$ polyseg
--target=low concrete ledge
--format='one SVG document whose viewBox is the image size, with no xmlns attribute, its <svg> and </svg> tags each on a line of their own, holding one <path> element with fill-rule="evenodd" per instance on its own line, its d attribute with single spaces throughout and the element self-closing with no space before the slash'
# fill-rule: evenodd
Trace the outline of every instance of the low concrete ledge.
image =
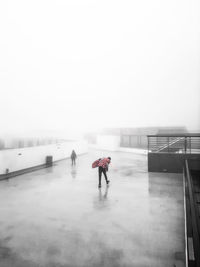
<svg viewBox="0 0 200 267">
<path fill-rule="evenodd" d="M 55 162 L 64 159 L 69 158 L 73 149 L 75 150 L 77 155 L 88 152 L 87 142 L 82 141 L 76 141 L 72 142 L 65 142 L 58 144 L 47 145 L 41 146 L 21 148 L 5 150 L 0 150 L 0 177 L 8 177 L 13 176 L 20 174 L 24 172 L 23 170 L 31 171 L 35 169 L 36 167 L 40 166 L 44 167 L 47 162 L 47 157 L 52 157 L 52 161 Z"/>
<path fill-rule="evenodd" d="M 5 174 L 0 174 L 0 180 L 3 180 L 15 177 L 19 175 L 20 175 L 31 172 L 42 169 L 43 168 L 51 167 L 46 165 L 47 164 L 41 164 L 43 165 L 40 165 L 24 169 L 12 172 Z"/>
<path fill-rule="evenodd" d="M 70 157 L 66 157 L 68 158 L 64 158 L 56 161 L 53 161 L 52 165 L 44 164 L 39 165 L 24 169 L 18 170 L 19 171 L 10 172 L 6 174 L 0 174 L 0 181 L 3 180 L 4 180 L 18 176 L 24 174 L 35 171 L 45 168 L 49 168 L 55 166 L 57 162 L 59 162 L 65 160 L 70 159 Z M 80 154 L 77 156 L 81 156 L 87 154 L 87 152 L 85 152 Z"/>
<path fill-rule="evenodd" d="M 89 147 L 90 149 L 94 149 L 106 151 L 119 152 L 125 152 L 129 153 L 140 154 L 147 155 L 148 153 L 148 151 L 144 149 L 136 148 L 122 147 L 118 147 L 114 150 L 108 148 L 106 149 L 99 146 L 95 144 L 93 144 L 91 145 L 90 143 Z"/>
<path fill-rule="evenodd" d="M 148 151 L 147 153 L 147 150 L 138 148 L 132 148 L 124 147 L 120 147 L 118 151 L 123 152 L 131 153 L 140 154 L 147 155 Z"/>
</svg>

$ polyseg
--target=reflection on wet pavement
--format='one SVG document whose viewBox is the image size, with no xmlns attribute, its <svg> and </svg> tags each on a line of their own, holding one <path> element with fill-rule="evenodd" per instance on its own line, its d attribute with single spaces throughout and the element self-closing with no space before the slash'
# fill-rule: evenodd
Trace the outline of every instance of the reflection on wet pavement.
<svg viewBox="0 0 200 267">
<path fill-rule="evenodd" d="M 97 210 L 101 210 L 108 209 L 110 204 L 110 202 L 108 196 L 109 187 L 110 186 L 106 185 L 104 190 L 104 188 L 99 188 L 98 191 L 98 197 L 95 197 L 94 200 L 94 208 Z"/>
<path fill-rule="evenodd" d="M 71 174 L 72 178 L 76 178 L 77 173 L 76 166 L 72 166 L 71 169 Z"/>
<path fill-rule="evenodd" d="M 109 170 L 108 175 L 111 184 L 106 187 L 105 179 L 102 180 L 102 188 L 98 190 L 98 169 L 91 169 L 91 163 L 96 159 L 105 155 L 103 151 L 91 151 L 90 155 L 79 156 L 76 166 L 72 166 L 69 160 L 58 162 L 55 166 L 19 176 L 0 183 L 0 267 L 54 267 L 77 267 L 81 266 L 88 267 L 129 267 L 134 266 L 139 267 L 184 266 L 184 260 L 182 256 L 184 252 L 184 224 L 182 175 L 170 174 L 147 173 L 147 167 L 146 156 L 126 153 L 108 153 L 112 158 L 112 165 Z"/>
<path fill-rule="evenodd" d="M 107 184 L 105 190 L 104 194 L 102 194 L 102 190 L 103 189 L 99 188 L 99 201 L 102 201 L 103 199 L 103 201 L 106 200 L 107 200 L 108 193 L 108 189 L 109 187 Z"/>
</svg>

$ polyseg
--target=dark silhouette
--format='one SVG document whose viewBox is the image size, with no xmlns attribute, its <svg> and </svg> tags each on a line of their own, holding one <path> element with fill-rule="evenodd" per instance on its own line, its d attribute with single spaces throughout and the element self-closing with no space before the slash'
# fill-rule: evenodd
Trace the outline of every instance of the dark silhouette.
<svg viewBox="0 0 200 267">
<path fill-rule="evenodd" d="M 72 150 L 71 157 L 72 165 L 75 165 L 76 164 L 76 160 L 77 156 L 74 150 Z"/>
</svg>

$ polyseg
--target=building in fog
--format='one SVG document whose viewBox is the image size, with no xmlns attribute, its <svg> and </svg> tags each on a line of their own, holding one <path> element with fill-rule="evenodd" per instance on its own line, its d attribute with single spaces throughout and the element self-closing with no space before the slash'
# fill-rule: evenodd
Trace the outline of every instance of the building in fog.
<svg viewBox="0 0 200 267">
<path fill-rule="evenodd" d="M 174 134 L 187 133 L 187 131 L 186 127 L 141 127 L 137 128 L 106 128 L 101 131 L 102 132 L 96 133 L 89 133 L 84 136 L 88 140 L 89 144 L 98 145 L 96 146 L 102 147 L 102 145 L 105 149 L 106 143 L 110 146 L 112 146 L 114 150 L 118 150 L 118 148 L 130 148 L 147 149 L 148 144 L 147 135 L 162 134 L 167 134 L 169 133 Z"/>
</svg>

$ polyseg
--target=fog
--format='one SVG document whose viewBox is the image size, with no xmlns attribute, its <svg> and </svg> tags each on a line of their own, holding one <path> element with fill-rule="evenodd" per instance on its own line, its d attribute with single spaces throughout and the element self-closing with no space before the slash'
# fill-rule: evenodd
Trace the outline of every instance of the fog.
<svg viewBox="0 0 200 267">
<path fill-rule="evenodd" d="M 89 1 L 65 0 L 47 1 L 43 0 L 27 1 L 2 0 L 0 5 L 0 111 L 1 133 L 15 133 L 45 131 L 60 131 L 81 133 L 106 127 L 174 126 L 186 126 L 190 131 L 200 129 L 200 37 L 199 0 L 176 0 L 162 1 L 158 0 L 128 1 Z"/>
</svg>

